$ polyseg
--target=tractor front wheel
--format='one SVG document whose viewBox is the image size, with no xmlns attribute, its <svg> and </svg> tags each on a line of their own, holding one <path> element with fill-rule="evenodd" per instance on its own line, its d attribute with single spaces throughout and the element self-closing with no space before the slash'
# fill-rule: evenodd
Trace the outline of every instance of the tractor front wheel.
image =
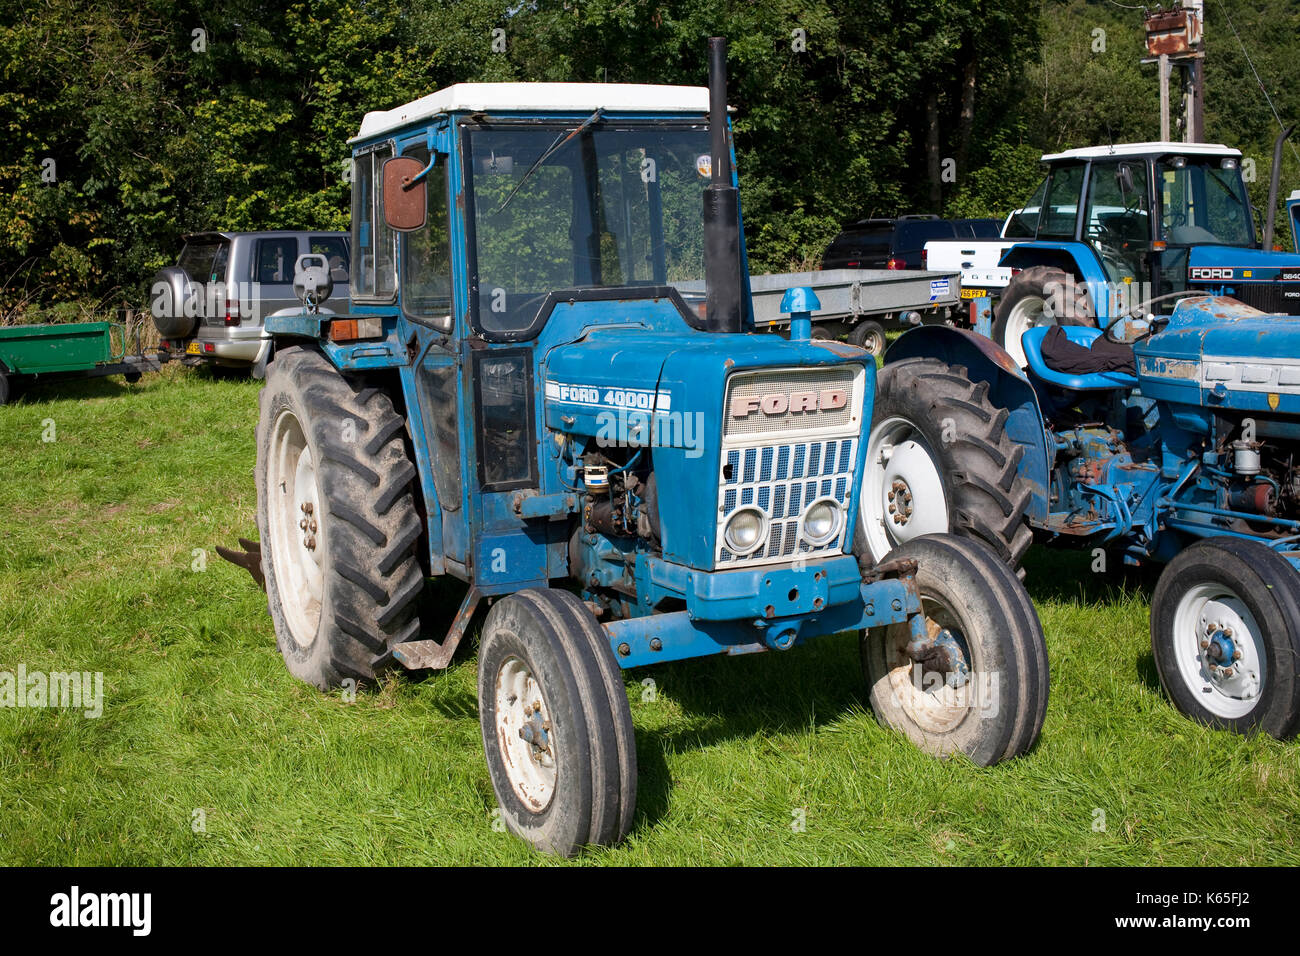
<svg viewBox="0 0 1300 956">
<path fill-rule="evenodd" d="M 569 592 L 552 589 L 526 589 L 504 598 L 491 608 L 482 628 L 478 662 L 478 693 L 481 734 L 492 784 L 505 826 L 538 849 L 569 858 L 585 846 L 609 846 L 620 842 L 630 830 L 635 804 L 637 770 L 633 729 L 626 691 L 604 632 L 585 605 Z"/>
<path fill-rule="evenodd" d="M 1162 573 L 1152 597 L 1151 632 L 1153 657 L 1162 686 L 1181 713 L 1209 725 L 1243 734 L 1259 730 L 1286 740 L 1300 732 L 1300 582 L 1288 560 L 1261 542 L 1224 536 L 1202 540 L 1180 552 Z"/>
<path fill-rule="evenodd" d="M 908 622 L 862 632 L 860 643 L 861 660 L 873 710 L 882 724 L 906 734 L 922 751 L 943 757 L 962 752 L 975 764 L 987 766 L 1026 752 L 1037 739 L 1046 713 L 1049 683 L 1047 653 L 1042 627 L 1022 583 L 992 552 L 977 542 L 946 534 L 915 539 L 897 549 L 893 557 L 917 560 L 916 584 L 921 600 L 925 639 L 918 643 Z"/>
<path fill-rule="evenodd" d="M 345 679 L 368 680 L 391 664 L 394 645 L 417 637 L 421 628 L 415 609 L 425 581 L 416 553 L 423 530 L 411 489 L 416 472 L 405 445 L 404 422 L 385 393 L 348 380 L 315 349 L 294 346 L 277 353 L 260 394 L 256 476 L 259 528 L 268 603 L 279 647 L 291 674 L 323 689 L 340 685 Z"/>
</svg>

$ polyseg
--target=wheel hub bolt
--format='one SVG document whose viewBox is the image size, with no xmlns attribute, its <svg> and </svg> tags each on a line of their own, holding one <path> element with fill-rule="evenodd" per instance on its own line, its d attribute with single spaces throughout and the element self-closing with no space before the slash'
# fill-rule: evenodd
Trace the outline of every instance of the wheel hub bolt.
<svg viewBox="0 0 1300 956">
<path fill-rule="evenodd" d="M 1237 649 L 1233 651 L 1232 659 L 1235 661 L 1241 659 L 1242 655 L 1241 650 Z"/>
<path fill-rule="evenodd" d="M 1229 678 L 1233 676 L 1234 672 L 1234 668 L 1230 666 L 1224 669 L 1223 674 L 1224 678 Z"/>
</svg>

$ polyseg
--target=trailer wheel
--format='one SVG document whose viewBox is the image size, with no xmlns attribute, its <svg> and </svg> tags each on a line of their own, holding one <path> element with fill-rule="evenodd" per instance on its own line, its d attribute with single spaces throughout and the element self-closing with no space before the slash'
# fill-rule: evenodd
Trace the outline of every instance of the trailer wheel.
<svg viewBox="0 0 1300 956">
<path fill-rule="evenodd" d="M 1261 542 L 1224 536 L 1202 540 L 1181 551 L 1162 572 L 1152 597 L 1151 632 L 1153 658 L 1164 690 L 1182 713 L 1206 725 L 1242 733 L 1262 731 L 1280 739 L 1290 739 L 1300 731 L 1300 583 L 1290 562 Z"/>
<path fill-rule="evenodd" d="M 1021 342 L 1022 334 L 1035 326 L 1055 324 L 1096 327 L 1097 321 L 1087 287 L 1059 268 L 1048 266 L 1034 266 L 1016 274 L 1005 288 L 995 308 L 992 338 L 1023 368 L 1027 363 Z"/>
<path fill-rule="evenodd" d="M 510 830 L 540 850 L 567 857 L 590 845 L 614 845 L 628 833 L 635 805 L 636 768 L 633 730 L 626 692 L 603 630 L 575 596 L 556 590 L 525 589 L 500 601 L 490 609 L 481 633 L 478 685 L 480 726 L 489 772 L 503 821 Z"/>
<path fill-rule="evenodd" d="M 984 545 L 948 534 L 915 539 L 900 548 L 896 555 L 918 560 L 916 577 L 929 643 L 912 657 L 907 653 L 912 631 L 906 623 L 864 631 L 860 639 L 861 660 L 873 710 L 881 724 L 906 734 L 922 751 L 943 757 L 962 752 L 978 765 L 987 766 L 1026 752 L 1036 741 L 1045 718 L 1049 685 L 1046 645 L 1039 620 L 1021 582 Z"/>
<path fill-rule="evenodd" d="M 878 373 L 876 398 L 866 457 L 866 472 L 861 486 L 855 552 L 878 562 L 899 545 L 926 534 L 950 532 L 985 542 L 1009 567 L 1018 568 L 1033 538 L 1025 516 L 1033 492 L 1017 470 L 1025 450 L 1005 433 L 1008 412 L 989 401 L 987 383 L 969 381 L 966 368 L 929 358 L 912 358 L 886 366 Z"/>
<path fill-rule="evenodd" d="M 881 324 L 872 320 L 864 320 L 852 327 L 848 335 L 849 343 L 865 349 L 868 353 L 874 356 L 883 354 L 886 344 L 885 330 Z"/>
<path fill-rule="evenodd" d="M 294 346 L 277 353 L 259 397 L 256 476 L 259 526 L 268 603 L 279 647 L 291 674 L 323 689 L 341 684 L 344 679 L 369 680 L 391 664 L 394 645 L 418 637 L 420 626 L 415 607 L 425 582 L 416 554 L 423 530 L 410 486 L 416 474 L 403 438 L 404 423 L 385 393 L 348 381 L 315 349 Z"/>
</svg>

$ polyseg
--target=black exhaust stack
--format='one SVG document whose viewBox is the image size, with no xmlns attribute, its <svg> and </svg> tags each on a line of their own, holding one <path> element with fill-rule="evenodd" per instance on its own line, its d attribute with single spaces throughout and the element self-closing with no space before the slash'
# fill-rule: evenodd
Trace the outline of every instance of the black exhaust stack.
<svg viewBox="0 0 1300 956">
<path fill-rule="evenodd" d="M 1294 129 L 1294 125 L 1282 130 L 1275 142 L 1272 172 L 1268 197 L 1268 205 L 1262 244 L 1263 251 L 1269 252 L 1273 251 L 1273 243 L 1275 231 L 1275 215 L 1284 143 Z"/>
<path fill-rule="evenodd" d="M 731 162 L 727 134 L 726 59 L 727 42 L 724 37 L 709 38 L 709 123 L 711 138 L 711 183 L 703 192 L 704 254 L 706 286 L 706 327 L 712 332 L 740 332 L 742 328 L 742 281 L 740 252 L 738 191 L 731 183 Z"/>
</svg>

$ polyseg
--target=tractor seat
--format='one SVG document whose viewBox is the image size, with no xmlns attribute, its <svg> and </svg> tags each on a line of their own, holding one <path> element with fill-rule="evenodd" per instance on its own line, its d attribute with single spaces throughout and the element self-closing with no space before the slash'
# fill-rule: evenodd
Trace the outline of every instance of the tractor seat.
<svg viewBox="0 0 1300 956">
<path fill-rule="evenodd" d="M 1029 367 L 1033 374 L 1048 384 L 1061 388 L 1077 391 L 1107 390 L 1118 388 L 1135 388 L 1138 384 L 1137 377 L 1125 373 L 1112 371 L 1077 374 L 1061 372 L 1051 368 L 1045 362 L 1042 355 L 1042 344 L 1051 326 L 1036 326 L 1026 331 L 1022 336 L 1022 345 Z M 1085 326 L 1062 326 L 1069 341 L 1089 349 L 1098 337 L 1104 334 L 1103 330 Z"/>
</svg>

